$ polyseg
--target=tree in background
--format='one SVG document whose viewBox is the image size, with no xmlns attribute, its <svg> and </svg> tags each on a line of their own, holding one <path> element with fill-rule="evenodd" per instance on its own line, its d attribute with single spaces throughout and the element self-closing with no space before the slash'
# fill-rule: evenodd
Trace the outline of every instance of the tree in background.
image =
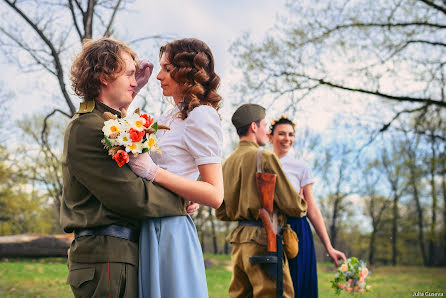
<svg viewBox="0 0 446 298">
<path fill-rule="evenodd" d="M 388 208 L 392 202 L 387 197 L 379 194 L 382 176 L 377 165 L 377 160 L 370 162 L 365 166 L 365 170 L 362 176 L 362 182 L 360 185 L 359 193 L 363 196 L 365 205 L 365 214 L 370 217 L 372 229 L 370 237 L 368 261 L 369 264 L 375 264 L 375 255 L 379 248 L 376 244 L 376 239 L 379 232 L 382 231 L 382 224 L 385 214 L 388 213 Z"/>
<path fill-rule="evenodd" d="M 400 211 L 399 213 L 400 205 L 400 200 L 406 190 L 408 183 L 405 181 L 403 176 L 408 175 L 404 172 L 405 168 L 404 161 L 401 154 L 401 148 L 402 142 L 397 140 L 392 140 L 391 143 L 390 148 L 383 148 L 378 160 L 378 167 L 386 178 L 390 191 L 389 196 L 392 200 L 392 238 L 391 236 L 392 244 L 392 265 L 396 267 L 398 256 L 398 241 L 399 237 L 398 234 Z"/>
<path fill-rule="evenodd" d="M 320 198 L 320 210 L 327 222 L 330 239 L 333 247 L 340 247 L 337 243 L 337 236 L 341 225 L 342 219 L 348 216 L 348 203 L 346 199 L 352 193 L 351 188 L 351 180 L 352 164 L 350 160 L 352 157 L 351 151 L 346 144 L 335 144 L 330 145 L 326 150 L 324 154 L 317 162 L 316 168 L 319 168 L 322 173 L 322 180 L 324 184 L 325 191 L 325 195 Z"/>
<path fill-rule="evenodd" d="M 13 57 L 19 67 L 25 71 L 42 71 L 53 76 L 60 88 L 61 96 L 61 101 L 56 104 L 60 107 L 62 102 L 66 103 L 63 109 L 56 108 L 45 117 L 45 120 L 58 112 L 70 118 L 76 113 L 75 101 L 67 90 L 67 74 L 70 64 L 68 60 L 72 59 L 73 51 L 79 48 L 79 44 L 88 39 L 112 35 L 115 16 L 119 9 L 123 9 L 126 2 L 121 0 L 113 1 L 96 1 L 92 0 L 84 1 L 73 0 L 48 2 L 36 1 L 13 1 L 3 0 L 3 15 L 0 24 L 0 42 L 1 48 L 9 57 Z"/>
<path fill-rule="evenodd" d="M 252 41 L 247 34 L 233 44 L 232 51 L 237 59 L 237 65 L 243 70 L 244 78 L 240 84 L 240 90 L 250 98 L 271 94 L 270 100 L 276 104 L 279 99 L 283 105 L 292 108 L 305 98 L 313 99 L 321 94 L 335 96 L 339 90 L 348 103 L 358 102 L 375 104 L 370 106 L 371 110 L 376 110 L 376 99 L 381 100 L 394 110 L 392 117 L 383 117 L 382 113 L 377 113 L 381 125 L 374 133 L 385 131 L 398 119 L 405 115 L 419 116 L 428 112 L 436 111 L 444 116 L 446 105 L 445 97 L 446 45 L 446 5 L 444 1 L 434 0 L 350 1 L 303 1 L 291 0 L 286 3 L 288 14 L 279 17 L 274 29 L 260 42 Z M 415 126 L 417 132 L 423 133 L 422 128 Z M 437 135 L 444 141 L 444 137 Z"/>
</svg>

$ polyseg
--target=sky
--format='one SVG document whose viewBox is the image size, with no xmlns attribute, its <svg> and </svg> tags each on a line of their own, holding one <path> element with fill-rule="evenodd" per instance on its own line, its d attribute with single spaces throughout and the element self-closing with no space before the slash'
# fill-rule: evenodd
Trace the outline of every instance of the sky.
<svg viewBox="0 0 446 298">
<path fill-rule="evenodd" d="M 229 50 L 231 44 L 245 32 L 249 32 L 251 38 L 257 41 L 262 40 L 268 30 L 273 27 L 278 15 L 284 13 L 285 0 L 272 1 L 268 0 L 242 0 L 238 1 L 196 0 L 187 1 L 187 5 L 177 0 L 151 1 L 136 0 L 132 3 L 127 4 L 126 9 L 118 13 L 115 22 L 114 37 L 129 42 L 144 37 L 156 34 L 175 38 L 194 37 L 203 40 L 209 45 L 213 52 L 215 60 L 216 72 L 222 78 L 220 92 L 224 99 L 224 103 L 221 113 L 226 125 L 230 125 L 229 121 L 234 108 L 231 103 L 240 99 L 238 94 L 234 93 L 234 87 L 242 77 L 240 72 L 234 65 L 234 60 Z M 55 79 L 42 71 L 34 72 L 24 71 L 14 63 L 14 58 L 3 57 L 0 61 L 0 83 L 15 94 L 13 106 L 11 105 L 13 117 L 17 119 L 36 112 L 43 113 L 54 109 L 54 102 L 60 102 L 61 93 Z M 324 130 L 334 118 L 336 113 L 333 108 L 339 105 L 330 103 L 328 98 L 322 94 L 320 102 L 303 102 L 300 109 L 302 110 L 301 118 L 305 120 L 306 125 L 311 127 L 318 131 Z M 158 49 L 160 44 L 149 40 L 130 44 L 141 58 L 151 60 L 155 66 L 154 74 L 159 71 L 158 58 Z M 159 96 L 159 84 L 153 74 L 149 83 L 150 91 L 154 96 Z M 282 112 L 279 106 L 266 117 L 270 119 L 277 118 Z M 0 13 L 14 13 L 2 3 L 0 7 Z M 75 46 L 80 47 L 79 43 L 75 40 Z M 62 104 L 61 108 L 66 110 L 66 106 Z M 135 106 L 139 103 L 137 99 Z"/>
<path fill-rule="evenodd" d="M 284 0 L 196 0 L 182 1 L 174 0 L 152 1 L 137 0 L 127 6 L 126 10 L 118 13 L 115 22 L 115 38 L 128 42 L 142 37 L 158 34 L 175 38 L 194 37 L 205 41 L 212 49 L 215 60 L 216 71 L 221 77 L 221 84 L 220 93 L 225 101 L 220 112 L 223 120 L 223 129 L 232 133 L 224 135 L 224 143 L 229 144 L 236 136 L 230 121 L 234 108 L 231 103 L 239 100 L 239 95 L 233 91 L 234 85 L 243 78 L 235 65 L 229 49 L 232 43 L 245 32 L 249 32 L 251 37 L 258 41 L 262 40 L 268 30 L 274 26 L 277 16 L 284 12 Z M 44 113 L 52 110 L 55 102 L 60 101 L 61 94 L 57 82 L 44 72 L 25 72 L 6 56 L 0 59 L 0 85 L 16 94 L 11 106 L 12 118 L 19 119 L 37 112 Z M 344 106 L 322 93 L 317 101 L 305 101 L 300 104 L 300 113 L 298 121 L 319 132 L 334 129 L 332 121 L 341 113 L 360 114 L 365 107 L 352 104 Z M 160 96 L 159 85 L 155 77 L 159 70 L 158 57 L 158 49 L 152 41 L 131 44 L 141 58 L 150 60 L 155 64 L 154 74 L 150 80 L 149 87 L 154 96 Z M 268 111 L 267 120 L 278 117 L 283 112 L 280 106 L 276 106 Z M 13 13 L 4 5 L 0 5 L 0 13 Z M 225 146 L 224 151 L 224 156 L 228 155 L 232 150 L 231 146 Z M 149 111 L 155 115 L 161 111 Z M 141 103 L 136 100 L 135 105 Z M 61 106 L 65 110 L 66 106 Z"/>
<path fill-rule="evenodd" d="M 264 32 L 273 25 L 276 13 L 280 10 L 279 1 L 256 1 L 252 0 L 232 1 L 219 1 L 191 0 L 184 4 L 178 5 L 179 1 L 168 0 L 162 1 L 145 1 L 139 0 L 127 5 L 126 10 L 118 13 L 115 22 L 115 31 L 117 38 L 127 42 L 149 35 L 160 34 L 177 38 L 194 37 L 205 41 L 213 51 L 217 73 L 222 77 L 222 90 L 231 80 L 231 57 L 228 50 L 232 42 L 244 32 L 249 31 L 255 36 L 263 36 Z M 43 91 L 52 94 L 56 97 L 61 96 L 54 79 L 41 72 L 33 73 L 25 73 L 9 59 L 4 58 L 0 60 L 1 70 L 0 79 L 6 87 L 17 95 L 15 101 L 14 114 L 28 113 L 45 109 L 47 105 L 36 98 L 36 91 Z M 143 59 L 145 53 L 150 52 L 151 60 L 157 60 L 158 50 L 150 46 L 147 50 L 143 47 L 150 42 L 141 42 L 132 45 Z M 12 11 L 4 5 L 0 5 L 0 12 Z M 159 70 L 158 61 L 152 61 L 155 65 L 155 73 Z M 156 81 L 155 76 L 150 79 Z"/>
</svg>

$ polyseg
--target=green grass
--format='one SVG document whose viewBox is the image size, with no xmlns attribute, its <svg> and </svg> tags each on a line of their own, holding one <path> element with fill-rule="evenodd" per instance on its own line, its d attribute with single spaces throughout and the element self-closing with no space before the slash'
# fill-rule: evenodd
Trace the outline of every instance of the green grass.
<svg viewBox="0 0 446 298">
<path fill-rule="evenodd" d="M 11 260 L 7 262 L 0 262 L 0 297 L 72 297 L 70 287 L 65 284 L 67 273 L 66 259 L 43 259 L 41 260 Z M 367 280 L 372 287 L 372 292 L 361 295 L 363 297 L 409 297 L 414 292 L 439 292 L 446 296 L 446 268 L 430 268 L 411 266 L 400 266 L 396 267 L 383 266 L 369 268 L 371 272 Z M 212 255 L 206 254 L 205 258 L 209 260 L 211 267 L 206 270 L 208 284 L 209 296 L 213 298 L 227 297 L 227 290 L 231 277 L 230 264 L 230 256 L 224 255 Z M 319 297 L 337 297 L 330 287 L 330 281 L 333 277 L 335 269 L 330 263 L 318 263 Z M 344 293 L 340 296 L 351 297 Z"/>
</svg>

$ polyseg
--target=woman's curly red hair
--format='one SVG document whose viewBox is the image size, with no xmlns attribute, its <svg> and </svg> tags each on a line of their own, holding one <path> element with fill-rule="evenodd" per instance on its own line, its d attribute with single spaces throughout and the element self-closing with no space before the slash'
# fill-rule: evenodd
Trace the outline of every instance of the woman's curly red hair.
<svg viewBox="0 0 446 298">
<path fill-rule="evenodd" d="M 221 105 L 222 98 L 217 92 L 220 82 L 220 77 L 214 72 L 214 60 L 212 52 L 206 43 L 197 39 L 191 38 L 176 40 L 168 43 L 160 48 L 160 58 L 164 53 L 168 61 L 174 67 L 170 74 L 173 80 L 179 83 L 183 96 L 182 103 L 180 106 L 180 118 L 186 119 L 189 113 L 196 107 L 202 105 L 210 105 L 218 111 Z"/>
<path fill-rule="evenodd" d="M 128 53 L 132 58 L 138 71 L 137 55 L 129 46 L 122 42 L 108 38 L 102 38 L 96 41 L 90 40 L 86 40 L 83 44 L 82 50 L 75 59 L 71 68 L 71 79 L 72 87 L 75 93 L 86 101 L 93 100 L 97 98 L 99 94 L 101 86 L 101 78 L 106 81 L 110 82 L 117 78 L 120 73 L 125 70 L 126 64 L 122 56 L 123 52 Z"/>
</svg>

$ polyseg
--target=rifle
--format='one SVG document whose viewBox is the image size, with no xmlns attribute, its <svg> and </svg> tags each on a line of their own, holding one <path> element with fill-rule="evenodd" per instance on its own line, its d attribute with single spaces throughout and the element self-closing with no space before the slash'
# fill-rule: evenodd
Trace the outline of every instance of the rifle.
<svg viewBox="0 0 446 298">
<path fill-rule="evenodd" d="M 257 152 L 257 164 L 256 183 L 262 208 L 258 211 L 267 235 L 267 256 L 251 256 L 249 259 L 251 263 L 265 264 L 269 264 L 269 276 L 276 279 L 276 297 L 279 298 L 283 297 L 283 272 L 282 257 L 283 253 L 282 246 L 282 237 L 278 234 L 277 211 L 274 207 L 274 194 L 277 175 L 269 173 L 263 173 L 261 166 L 262 149 Z"/>
</svg>

